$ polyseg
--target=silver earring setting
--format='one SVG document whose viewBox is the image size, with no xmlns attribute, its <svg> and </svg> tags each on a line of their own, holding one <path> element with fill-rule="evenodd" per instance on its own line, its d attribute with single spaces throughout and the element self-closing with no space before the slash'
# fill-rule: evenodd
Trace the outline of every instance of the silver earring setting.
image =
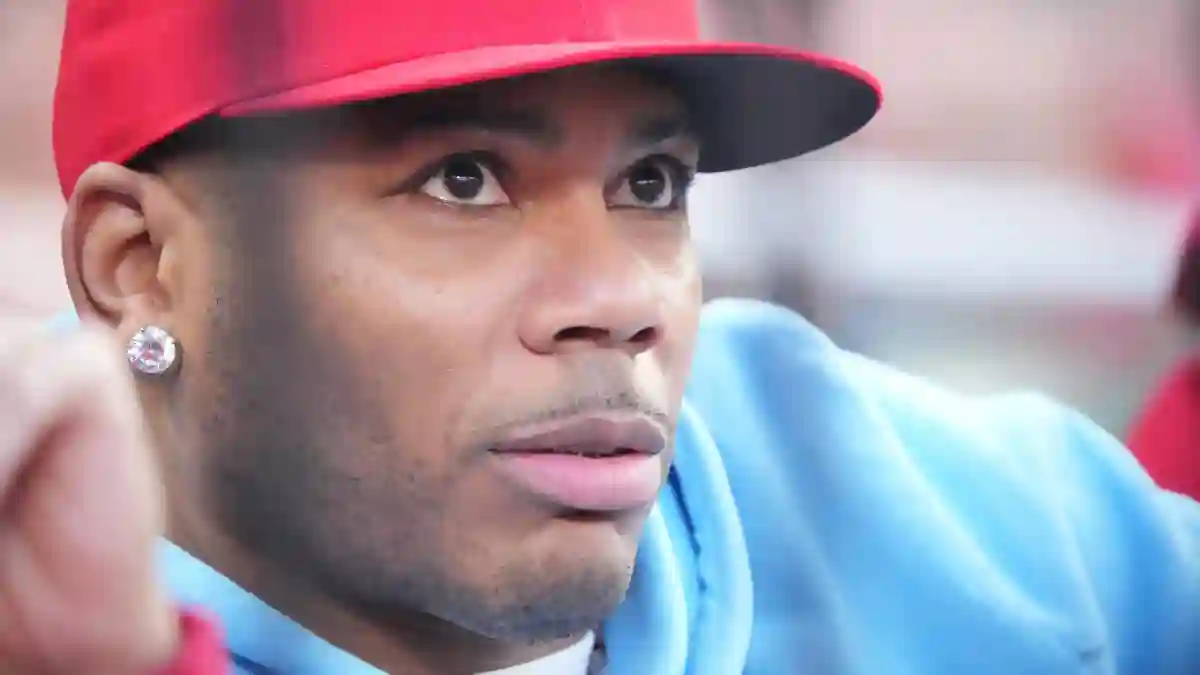
<svg viewBox="0 0 1200 675">
<path fill-rule="evenodd" d="M 127 357 L 132 368 L 142 374 L 150 376 L 160 376 L 171 370 L 176 364 L 180 355 L 180 349 L 175 338 L 164 329 L 152 325 L 141 328 L 129 341 L 127 347 Z"/>
</svg>

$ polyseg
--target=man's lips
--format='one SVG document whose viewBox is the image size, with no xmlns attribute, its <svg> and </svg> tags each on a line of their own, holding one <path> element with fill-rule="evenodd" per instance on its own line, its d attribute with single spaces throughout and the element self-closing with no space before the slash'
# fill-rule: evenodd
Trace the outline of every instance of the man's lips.
<svg viewBox="0 0 1200 675">
<path fill-rule="evenodd" d="M 649 455 L 659 454 L 666 448 L 668 440 L 665 426 L 647 415 L 624 413 L 605 413 L 572 417 L 545 423 L 518 428 L 491 444 L 491 451 L 502 454 L 519 452 L 532 453 L 556 452 L 575 455 L 604 456 L 635 453 Z"/>
<path fill-rule="evenodd" d="M 667 427 L 649 416 L 625 413 L 603 413 L 577 416 L 517 429 L 490 445 L 491 452 L 498 459 L 501 471 L 521 489 L 558 506 L 580 511 L 609 512 L 626 511 L 646 506 L 655 499 L 663 477 L 662 453 L 669 441 Z"/>
</svg>

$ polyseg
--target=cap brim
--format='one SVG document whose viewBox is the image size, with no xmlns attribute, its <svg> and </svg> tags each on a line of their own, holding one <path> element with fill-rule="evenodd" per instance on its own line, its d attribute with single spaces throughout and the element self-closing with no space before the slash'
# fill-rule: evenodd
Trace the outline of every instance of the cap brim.
<svg viewBox="0 0 1200 675">
<path fill-rule="evenodd" d="M 485 47 L 391 64 L 240 102 L 221 110 L 223 116 L 241 116 L 333 106 L 548 71 L 586 64 L 629 61 L 665 75 L 675 84 L 691 106 L 703 147 L 700 171 L 717 172 L 746 168 L 798 156 L 844 139 L 862 128 L 877 113 L 882 99 L 879 85 L 871 75 L 849 64 L 818 55 L 762 45 L 733 43 L 657 43 L 566 43 L 542 45 Z"/>
</svg>

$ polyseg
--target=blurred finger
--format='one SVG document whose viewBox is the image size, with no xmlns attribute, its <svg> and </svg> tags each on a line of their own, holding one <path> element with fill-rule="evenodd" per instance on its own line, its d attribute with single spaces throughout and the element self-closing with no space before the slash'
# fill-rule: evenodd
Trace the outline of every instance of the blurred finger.
<svg viewBox="0 0 1200 675">
<path fill-rule="evenodd" d="M 0 494 L 6 493 L 17 472 L 29 459 L 41 438 L 73 416 L 99 417 L 110 421 L 105 425 L 121 433 L 137 434 L 139 429 L 129 377 L 112 337 L 102 330 L 88 327 L 68 335 L 47 335 L 44 331 L 13 341 L 6 347 L 0 347 Z"/>
</svg>

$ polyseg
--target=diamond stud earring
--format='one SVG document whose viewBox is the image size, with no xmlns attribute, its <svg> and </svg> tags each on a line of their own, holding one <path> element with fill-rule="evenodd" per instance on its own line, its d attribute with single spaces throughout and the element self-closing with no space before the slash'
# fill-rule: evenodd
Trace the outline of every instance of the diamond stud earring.
<svg viewBox="0 0 1200 675">
<path fill-rule="evenodd" d="M 145 375 L 158 376 L 167 373 L 176 363 L 180 354 L 180 349 L 174 337 L 164 329 L 150 325 L 142 328 L 129 340 L 126 353 L 130 364 L 135 370 Z"/>
</svg>

